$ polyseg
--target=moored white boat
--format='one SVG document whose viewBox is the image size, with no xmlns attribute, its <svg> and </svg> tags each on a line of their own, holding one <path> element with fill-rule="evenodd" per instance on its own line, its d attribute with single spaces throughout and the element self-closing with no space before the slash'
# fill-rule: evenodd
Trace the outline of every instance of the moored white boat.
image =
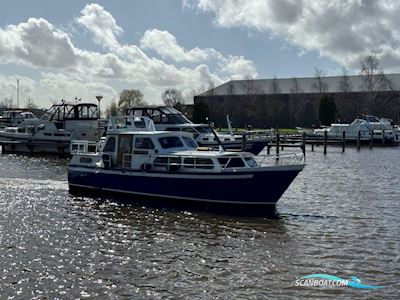
<svg viewBox="0 0 400 300">
<path fill-rule="evenodd" d="M 214 151 L 210 149 L 198 148 L 197 144 L 190 134 L 182 131 L 176 132 L 156 131 L 153 123 L 149 118 L 126 116 L 124 125 L 116 119 L 112 118 L 108 127 L 106 140 L 101 151 L 97 153 L 78 153 L 73 156 L 68 166 L 68 179 L 71 192 L 75 192 L 80 190 L 124 193 L 134 196 L 158 198 L 167 203 L 171 201 L 178 201 L 186 203 L 221 204 L 231 206 L 250 206 L 273 207 L 304 166 L 302 155 L 290 155 L 279 157 L 255 156 L 251 153 L 239 152 Z"/>
<path fill-rule="evenodd" d="M 2 145 L 2 153 L 25 153 L 34 154 L 41 153 L 63 155 L 68 154 L 71 140 L 71 134 L 63 130 L 58 130 L 52 122 L 36 118 L 31 119 L 26 119 L 16 127 L 7 127 L 0 131 L 0 142 Z"/>
<path fill-rule="evenodd" d="M 358 138 L 358 134 L 360 131 L 360 141 L 371 141 L 372 138 L 375 143 L 389 143 L 398 142 L 400 136 L 393 125 L 392 120 L 383 118 L 381 119 L 371 116 L 366 115 L 356 119 L 351 124 L 342 124 L 334 123 L 329 127 L 318 129 L 314 129 L 310 135 L 322 138 L 326 133 L 328 138 L 337 139 L 341 139 L 344 131 L 345 137 L 347 141 L 356 141 Z"/>
<path fill-rule="evenodd" d="M 253 154 L 257 154 L 261 152 L 267 144 L 271 142 L 272 138 L 269 134 L 265 134 L 266 130 L 262 135 L 251 132 L 246 132 L 246 141 L 243 141 L 243 135 L 235 134 L 231 131 L 230 133 L 221 133 L 217 132 L 208 124 L 195 124 L 192 122 L 184 115 L 173 107 L 165 106 L 157 106 L 153 107 L 135 107 L 128 109 L 128 114 L 131 114 L 135 116 L 143 116 L 151 118 L 154 122 L 155 126 L 157 130 L 174 131 L 182 131 L 190 133 L 197 142 L 199 146 L 210 147 L 217 150 L 221 144 L 227 150 L 242 150 L 253 153 Z"/>
</svg>

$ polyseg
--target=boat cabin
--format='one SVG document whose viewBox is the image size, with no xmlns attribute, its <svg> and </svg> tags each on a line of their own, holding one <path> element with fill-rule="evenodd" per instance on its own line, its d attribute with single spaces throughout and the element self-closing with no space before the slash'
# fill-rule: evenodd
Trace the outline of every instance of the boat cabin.
<svg viewBox="0 0 400 300">
<path fill-rule="evenodd" d="M 58 130 L 55 125 L 51 122 L 36 118 L 31 119 L 27 119 L 25 120 L 17 126 L 13 127 L 8 127 L 4 128 L 4 132 L 11 133 L 20 133 L 37 134 L 41 134 L 45 137 L 65 137 L 67 138 L 71 136 L 71 134 L 62 130 Z"/>
<path fill-rule="evenodd" d="M 183 114 L 179 111 L 172 107 L 166 106 L 149 106 L 145 107 L 133 107 L 127 109 L 127 114 L 132 115 L 136 117 L 147 117 L 152 119 L 157 129 L 161 129 L 164 130 L 163 126 L 167 125 L 176 124 L 192 124 L 192 122 Z"/>
<path fill-rule="evenodd" d="M 99 119 L 99 113 L 97 105 L 92 103 L 84 103 L 72 104 L 63 102 L 60 104 L 56 104 L 47 110 L 43 118 L 54 123 L 57 129 L 62 129 L 71 132 L 72 138 L 75 139 L 98 141 L 104 130 L 100 128 Z"/>
<path fill-rule="evenodd" d="M 3 111 L 2 115 L 0 117 L 0 126 L 4 127 L 9 126 L 14 126 L 19 124 L 26 119 L 36 118 L 36 117 L 32 112 L 24 110 L 13 110 L 9 111 Z"/>
<path fill-rule="evenodd" d="M 81 156 L 78 163 L 78 158 L 73 157 L 72 163 L 84 164 L 98 163 L 101 159 L 104 168 L 142 171 L 169 172 L 219 172 L 224 169 L 256 167 L 257 164 L 252 155 L 248 153 L 229 152 L 213 151 L 209 148 L 199 148 L 197 143 L 189 133 L 182 131 L 176 132 L 160 131 L 156 131 L 153 123 L 151 119 L 143 117 L 124 116 L 126 117 L 114 117 L 110 119 L 107 132 L 107 137 L 99 153 L 97 158 L 90 154 Z"/>
</svg>

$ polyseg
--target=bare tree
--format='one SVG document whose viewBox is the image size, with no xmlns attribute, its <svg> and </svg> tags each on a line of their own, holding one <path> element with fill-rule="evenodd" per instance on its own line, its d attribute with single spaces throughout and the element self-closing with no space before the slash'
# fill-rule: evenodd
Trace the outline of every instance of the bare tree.
<svg viewBox="0 0 400 300">
<path fill-rule="evenodd" d="M 328 84 L 325 82 L 324 77 L 325 75 L 323 71 L 316 67 L 314 67 L 315 70 L 314 75 L 314 79 L 311 85 L 311 89 L 321 94 L 327 92 L 328 90 Z"/>
<path fill-rule="evenodd" d="M 117 116 L 118 114 L 118 108 L 117 104 L 114 99 L 106 110 L 106 115 L 108 119 L 111 116 Z"/>
<path fill-rule="evenodd" d="M 290 89 L 290 93 L 295 94 L 300 93 L 304 92 L 303 91 L 300 86 L 298 82 L 298 79 L 296 77 L 292 77 L 291 81 L 292 83 L 292 87 Z"/>
<path fill-rule="evenodd" d="M 248 76 L 245 79 L 240 82 L 241 87 L 244 93 L 247 94 L 262 94 L 265 92 L 256 80 Z"/>
<path fill-rule="evenodd" d="M 337 90 L 340 92 L 352 92 L 353 90 L 353 86 L 349 78 L 347 70 L 344 68 L 342 68 L 342 75 L 338 83 Z"/>
<path fill-rule="evenodd" d="M 272 94 L 279 94 L 281 93 L 281 89 L 279 85 L 279 82 L 276 75 L 272 78 L 271 84 L 269 88 L 269 93 Z"/>
<path fill-rule="evenodd" d="M 174 88 L 169 88 L 164 91 L 161 96 L 162 100 L 166 106 L 170 106 L 174 107 L 175 106 L 179 103 L 182 104 L 184 103 L 184 99 L 182 95 L 181 91 L 178 90 Z"/>
<path fill-rule="evenodd" d="M 382 69 L 381 69 L 377 75 L 375 75 L 375 80 L 377 89 L 383 91 L 393 91 L 397 90 L 397 86 L 396 85 L 391 79 L 387 77 Z"/>
<path fill-rule="evenodd" d="M 3 108 L 12 108 L 13 106 L 13 98 L 6 98 L 8 97 L 4 98 L 1 102 L 0 100 L 0 107 Z"/>
<path fill-rule="evenodd" d="M 227 94 L 229 95 L 233 95 L 234 93 L 234 84 L 232 81 L 228 83 L 227 90 Z"/>
<path fill-rule="evenodd" d="M 27 97 L 27 100 L 26 98 L 25 104 L 26 108 L 31 110 L 32 109 L 36 109 L 37 107 L 37 106 L 34 102 L 33 98 L 31 97 Z"/>
<path fill-rule="evenodd" d="M 137 106 L 141 106 L 146 104 L 146 103 L 143 99 L 143 95 L 140 90 L 130 89 L 132 90 L 123 90 L 120 94 L 120 98 L 118 102 L 118 105 L 123 113 L 125 113 L 125 110 L 130 107 Z"/>
<path fill-rule="evenodd" d="M 361 60 L 360 65 L 361 69 L 360 73 L 362 78 L 362 90 L 370 92 L 374 91 L 376 87 L 376 80 L 375 76 L 378 71 L 379 66 L 379 62 L 376 56 L 371 54 L 372 55 L 368 55 Z"/>
</svg>

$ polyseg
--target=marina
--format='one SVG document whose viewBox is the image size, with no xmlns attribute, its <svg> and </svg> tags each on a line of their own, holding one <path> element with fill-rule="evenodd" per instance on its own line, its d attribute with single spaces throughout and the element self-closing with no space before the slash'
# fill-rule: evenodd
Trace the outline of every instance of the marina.
<svg viewBox="0 0 400 300">
<path fill-rule="evenodd" d="M 400 197 L 398 182 L 400 175 L 397 165 L 393 163 L 398 157 L 398 148 L 375 148 L 360 155 L 353 147 L 342 153 L 341 147 L 333 147 L 327 157 L 318 152 L 307 152 L 307 165 L 277 203 L 275 215 L 266 217 L 229 216 L 198 211 L 177 210 L 127 204 L 126 198 L 74 196 L 68 192 L 67 160 L 11 155 L 0 155 L 0 171 L 1 243 L 0 248 L 2 276 L 0 294 L 5 297 L 17 294 L 22 298 L 31 298 L 43 295 L 53 298 L 74 297 L 120 297 L 149 298 L 178 297 L 183 294 L 193 297 L 222 298 L 254 297 L 291 298 L 295 297 L 310 298 L 374 298 L 396 299 L 398 295 L 400 270 L 398 264 Z M 326 289 L 293 287 L 296 277 L 319 272 L 333 273 L 346 278 L 356 274 L 368 283 L 387 286 L 379 291 L 363 291 L 347 288 Z"/>
<path fill-rule="evenodd" d="M 400 299 L 400 170 L 398 161 L 400 148 L 400 2 L 392 0 L 378 1 L 292 1 L 222 1 L 218 0 L 138 1 L 17 1 L 3 0 L 0 14 L 0 299 L 161 299 L 366 299 Z"/>
</svg>

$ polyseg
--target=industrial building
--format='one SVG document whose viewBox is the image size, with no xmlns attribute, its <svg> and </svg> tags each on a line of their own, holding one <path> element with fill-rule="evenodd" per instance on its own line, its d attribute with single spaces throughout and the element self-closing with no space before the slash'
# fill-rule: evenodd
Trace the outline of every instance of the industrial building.
<svg viewBox="0 0 400 300">
<path fill-rule="evenodd" d="M 208 108 L 210 119 L 214 121 L 217 126 L 222 126 L 226 124 L 225 117 L 229 113 L 235 126 L 241 127 L 251 125 L 258 128 L 272 127 L 319 126 L 319 105 L 322 94 L 334 99 L 337 109 L 337 119 L 342 122 L 352 122 L 359 114 L 372 114 L 393 119 L 398 124 L 400 120 L 400 74 L 387 74 L 385 75 L 375 75 L 367 78 L 362 76 L 345 76 L 325 77 L 297 78 L 242 80 L 233 80 L 211 89 L 193 98 L 195 103 L 202 102 L 206 104 Z"/>
</svg>

